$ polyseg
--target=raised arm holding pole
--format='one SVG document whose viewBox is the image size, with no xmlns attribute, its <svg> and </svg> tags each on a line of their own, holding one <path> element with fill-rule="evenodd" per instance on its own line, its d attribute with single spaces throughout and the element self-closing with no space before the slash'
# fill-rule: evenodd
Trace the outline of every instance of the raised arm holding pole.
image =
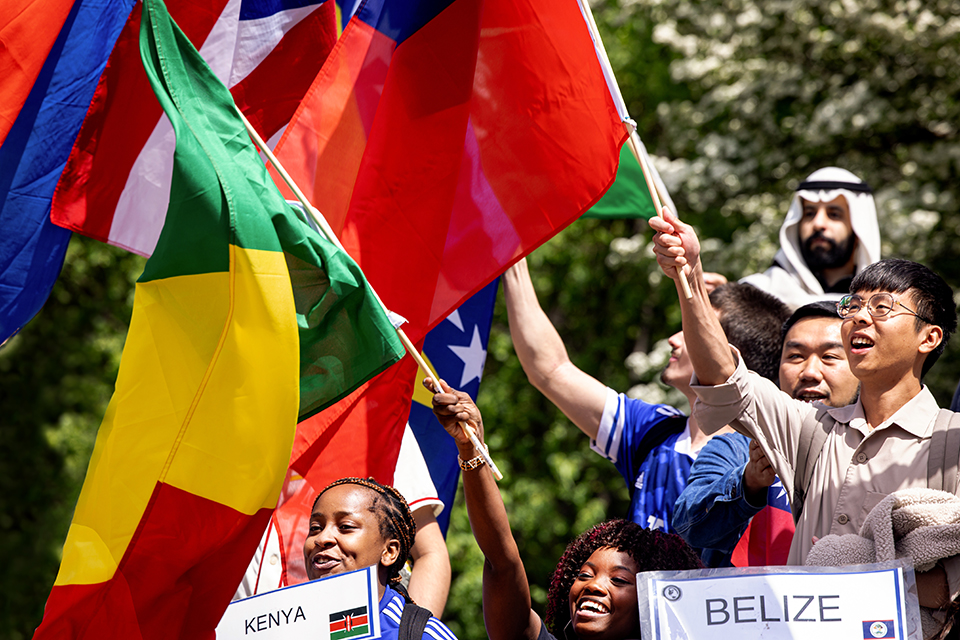
<svg viewBox="0 0 960 640">
<path fill-rule="evenodd" d="M 307 199 L 302 191 L 272 152 L 252 125 L 241 111 L 235 105 L 235 109 L 255 144 L 267 158 L 304 208 L 316 222 L 327 239 L 341 250 L 345 251 L 344 247 L 323 215 Z M 435 381 L 439 380 L 439 376 L 432 367 L 422 356 L 402 329 L 394 326 L 399 338 L 408 352 L 422 369 Z M 467 423 L 461 423 L 460 427 L 470 440 L 498 480 L 502 479 L 502 475 L 490 456 L 488 450 L 482 446 L 476 433 Z M 371 285 L 371 291 L 378 302 L 390 318 L 394 318 Z M 435 383 L 435 393 L 442 393 L 441 387 Z"/>
</svg>

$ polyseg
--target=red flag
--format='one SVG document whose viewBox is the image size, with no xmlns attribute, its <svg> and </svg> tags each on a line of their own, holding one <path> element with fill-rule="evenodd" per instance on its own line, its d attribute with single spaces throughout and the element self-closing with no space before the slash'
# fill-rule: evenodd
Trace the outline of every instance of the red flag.
<svg viewBox="0 0 960 640">
<path fill-rule="evenodd" d="M 24 104 L 74 4 L 73 0 L 32 0 L 25 2 L 5 2 L 0 5 L 0 74 L 0 95 L 3 99 L 0 103 L 0 147 L 4 141 Z"/>
<path fill-rule="evenodd" d="M 174 141 L 172 128 L 151 90 L 138 56 L 138 35 L 141 7 L 138 3 L 123 30 L 100 81 L 85 120 L 54 195 L 50 218 L 55 224 L 146 256 L 153 252 L 167 210 Z M 170 0 L 169 12 L 225 84 L 229 87 L 237 105 L 265 138 L 275 135 L 287 123 L 336 40 L 336 17 L 333 3 L 316 0 L 268 0 L 246 3 L 223 0 Z"/>
<path fill-rule="evenodd" d="M 408 319 L 407 332 L 415 343 L 454 308 L 511 264 L 562 229 L 595 203 L 615 178 L 624 130 L 578 4 L 548 0 L 367 0 L 351 20 L 277 147 L 277 155 L 310 200 L 326 217 L 389 308 Z"/>
<path fill-rule="evenodd" d="M 285 571 L 283 584 L 298 584 L 307 580 L 302 553 L 313 502 L 319 492 L 331 482 L 345 476 L 373 477 L 382 483 L 392 484 L 403 432 L 402 427 L 410 410 L 409 400 L 417 367 L 412 358 L 405 358 L 333 407 L 299 424 L 297 428 L 285 492 L 293 490 L 293 495 L 283 500 L 275 514 L 280 535 Z"/>
<path fill-rule="evenodd" d="M 326 217 L 388 307 L 408 319 L 407 333 L 416 344 L 453 309 L 521 257 L 550 238 L 596 202 L 615 178 L 620 147 L 626 136 L 578 4 L 551 0 L 367 0 L 352 18 L 277 147 L 277 155 L 310 200 Z M 407 358 L 370 383 L 368 388 L 298 427 L 291 467 L 305 477 L 302 487 L 277 512 L 291 584 L 304 579 L 300 556 L 312 499 L 327 482 L 345 475 L 371 475 L 389 483 L 409 409 L 416 368 Z"/>
</svg>

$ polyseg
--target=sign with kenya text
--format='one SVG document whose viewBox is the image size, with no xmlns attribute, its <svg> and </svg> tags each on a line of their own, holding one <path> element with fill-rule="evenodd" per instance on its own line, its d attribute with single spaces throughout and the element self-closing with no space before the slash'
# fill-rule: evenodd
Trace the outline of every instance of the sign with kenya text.
<svg viewBox="0 0 960 640">
<path fill-rule="evenodd" d="M 639 606 L 643 638 L 655 640 L 675 640 L 735 637 L 768 640 L 821 640 L 825 638 L 911 640 L 922 639 L 915 581 L 912 566 L 898 562 L 842 567 L 758 567 L 639 573 L 637 579 Z"/>
<path fill-rule="evenodd" d="M 258 595 L 230 603 L 216 630 L 217 640 L 274 640 L 365 640 L 379 638 L 381 634 L 377 582 L 377 566 L 328 577 Z"/>
</svg>

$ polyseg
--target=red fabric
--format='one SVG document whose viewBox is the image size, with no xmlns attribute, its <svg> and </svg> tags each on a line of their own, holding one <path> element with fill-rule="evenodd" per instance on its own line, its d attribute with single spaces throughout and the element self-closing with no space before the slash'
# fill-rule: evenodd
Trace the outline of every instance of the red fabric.
<svg viewBox="0 0 960 640">
<path fill-rule="evenodd" d="M 104 242 L 108 239 L 114 212 L 131 168 L 163 113 L 146 76 L 139 54 L 139 34 L 142 3 L 137 3 L 123 28 L 99 82 L 86 117 L 55 192 L 50 219 L 56 224 Z M 197 2 L 168 2 L 168 8 L 172 17 L 195 45 L 204 42 L 228 0 L 201 0 Z"/>
<path fill-rule="evenodd" d="M 289 480 L 282 495 L 292 494 L 276 511 L 275 515 L 283 549 L 286 584 L 298 584 L 307 580 L 303 560 L 303 547 L 313 502 L 317 494 L 332 481 L 346 476 L 373 477 L 382 483 L 392 484 L 404 426 L 408 417 L 413 383 L 417 368 L 413 359 L 406 357 L 340 403 L 298 425 L 291 462 L 291 474 L 299 474 L 303 479 Z"/>
<path fill-rule="evenodd" d="M 74 4 L 73 0 L 33 0 L 28 2 L 21 0 L 0 2 L 0 95 L 4 97 L 0 104 L 0 147 L 4 141 L 32 89 L 43 66 Z"/>
<path fill-rule="evenodd" d="M 251 516 L 161 482 L 156 488 L 143 518 L 113 578 L 107 582 L 94 585 L 55 586 L 48 599 L 43 621 L 34 636 L 35 640 L 47 638 L 153 640 L 202 638 L 212 640 L 213 632 L 242 577 L 245 566 L 235 558 L 252 556 L 269 520 L 271 509 L 263 509 Z M 223 603 L 218 608 L 210 603 Z"/>
<path fill-rule="evenodd" d="M 614 180 L 624 134 L 578 5 L 547 0 L 457 0 L 400 44 L 356 17 L 349 23 L 276 149 L 279 158 L 308 197 L 327 218 L 386 305 L 409 320 L 404 329 L 415 343 L 465 299 L 589 208 Z M 289 585 L 305 580 L 301 550 L 315 493 L 338 477 L 371 475 L 390 483 L 410 404 L 416 366 L 408 357 L 348 398 L 299 427 L 290 466 L 305 477 L 276 515 L 284 540 Z M 386 0 L 392 21 L 414 16 L 407 0 Z"/>
<path fill-rule="evenodd" d="M 768 505 L 752 519 L 733 552 L 731 559 L 732 564 L 737 567 L 756 566 L 786 566 L 795 527 L 791 513 Z"/>
<path fill-rule="evenodd" d="M 147 80 L 139 54 L 139 26 L 142 5 L 138 3 L 124 27 L 100 79 L 85 120 L 56 189 L 51 210 L 51 222 L 68 229 L 148 256 L 154 246 L 141 238 L 129 245 L 117 239 L 119 232 L 112 228 L 122 194 L 135 163 L 144 150 L 163 113 Z M 230 90 L 236 103 L 265 140 L 270 138 L 288 123 L 317 71 L 336 42 L 336 17 L 334 4 L 327 1 L 290 29 L 265 58 Z M 230 19 L 222 16 L 228 0 L 171 0 L 166 3 L 172 16 L 193 44 L 209 56 L 211 51 L 202 48 L 218 19 Z M 154 243 L 163 221 L 147 221 L 134 213 L 119 225 L 148 225 L 155 228 Z M 172 167 L 172 147 L 167 161 Z"/>
<path fill-rule="evenodd" d="M 355 18 L 351 21 L 277 147 L 278 156 L 311 201 L 321 210 L 389 308 L 410 320 L 406 332 L 415 343 L 465 299 L 588 209 L 613 181 L 625 133 L 603 77 L 591 39 L 577 5 L 546 0 L 457 0 L 398 46 L 389 37 Z"/>
</svg>

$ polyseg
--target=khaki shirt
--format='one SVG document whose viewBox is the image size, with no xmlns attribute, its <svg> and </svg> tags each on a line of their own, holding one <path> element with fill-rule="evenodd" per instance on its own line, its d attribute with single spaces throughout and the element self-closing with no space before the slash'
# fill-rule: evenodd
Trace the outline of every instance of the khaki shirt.
<svg viewBox="0 0 960 640">
<path fill-rule="evenodd" d="M 926 386 L 889 419 L 872 430 L 868 430 L 861 402 L 835 409 L 819 403 L 810 404 L 793 399 L 770 381 L 748 370 L 739 358 L 737 369 L 725 383 L 717 386 L 700 386 L 695 375 L 691 384 L 698 397 L 693 413 L 703 431 L 711 434 L 727 424 L 739 432 L 757 440 L 780 478 L 789 498 L 793 497 L 795 464 L 801 426 L 806 415 L 824 407 L 836 421 L 813 468 L 802 514 L 791 545 L 788 564 L 801 566 L 813 544 L 812 538 L 833 534 L 857 534 L 867 514 L 885 496 L 902 489 L 927 486 L 927 462 L 931 435 L 939 407 Z M 960 592 L 960 558 L 952 558 L 942 564 L 947 571 L 951 596 Z"/>
</svg>

